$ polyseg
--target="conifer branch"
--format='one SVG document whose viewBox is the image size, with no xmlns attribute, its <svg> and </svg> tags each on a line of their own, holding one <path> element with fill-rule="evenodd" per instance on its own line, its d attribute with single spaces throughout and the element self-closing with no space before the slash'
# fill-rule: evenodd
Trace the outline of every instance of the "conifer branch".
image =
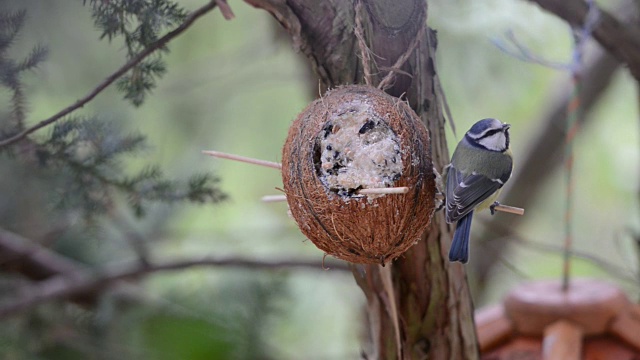
<svg viewBox="0 0 640 360">
<path fill-rule="evenodd" d="M 24 123 L 26 110 L 25 107 L 26 102 L 23 85 L 20 78 L 22 72 L 30 70 L 38 66 L 47 56 L 48 52 L 47 48 L 39 45 L 34 47 L 28 55 L 23 59 L 19 61 L 11 58 L 9 50 L 16 41 L 20 32 L 24 25 L 26 17 L 26 11 L 22 10 L 14 13 L 4 13 L 0 14 L 0 85 L 7 88 L 12 94 L 10 108 L 10 116 L 12 121 L 9 122 L 2 127 L 2 133 L 8 135 L 16 133 L 24 128 Z"/>
<path fill-rule="evenodd" d="M 182 23 L 182 24 L 159 39 L 131 59 L 104 80 L 86 95 L 67 107 L 50 117 L 45 119 L 13 136 L 1 141 L 0 142 L 0 148 L 16 143 L 30 134 L 59 120 L 85 105 L 130 70 L 140 63 L 151 54 L 162 48 L 169 42 L 189 28 L 198 19 L 215 8 L 217 4 L 216 0 L 211 0 L 205 5 L 189 14 Z"/>
</svg>

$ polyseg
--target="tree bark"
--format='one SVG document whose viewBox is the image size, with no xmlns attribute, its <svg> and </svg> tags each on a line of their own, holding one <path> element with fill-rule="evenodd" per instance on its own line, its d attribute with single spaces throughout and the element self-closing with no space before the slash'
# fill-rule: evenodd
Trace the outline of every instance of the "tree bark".
<svg viewBox="0 0 640 360">
<path fill-rule="evenodd" d="M 322 91 L 341 85 L 365 82 L 365 65 L 370 61 L 372 85 L 377 85 L 395 63 L 414 43 L 417 36 L 419 42 L 386 90 L 391 95 L 405 98 L 430 130 L 433 166 L 440 171 L 450 159 L 444 133 L 443 98 L 437 75 L 435 60 L 436 32 L 426 28 L 427 4 L 426 0 L 357 0 L 353 1 L 281 0 L 244 0 L 249 4 L 270 12 L 290 34 L 295 48 L 303 53 L 320 79 Z M 445 223 L 443 213 L 436 213 L 428 230 L 420 241 L 396 261 L 385 268 L 377 266 L 354 266 L 354 277 L 367 297 L 368 337 L 363 347 L 363 356 L 368 359 L 477 359 L 478 352 L 473 320 L 473 308 L 464 270 L 460 264 L 450 264 L 445 255 L 452 237 L 452 227 Z M 373 55 L 366 61 L 361 53 L 362 45 L 355 36 L 356 18 L 358 18 L 363 39 Z"/>
</svg>

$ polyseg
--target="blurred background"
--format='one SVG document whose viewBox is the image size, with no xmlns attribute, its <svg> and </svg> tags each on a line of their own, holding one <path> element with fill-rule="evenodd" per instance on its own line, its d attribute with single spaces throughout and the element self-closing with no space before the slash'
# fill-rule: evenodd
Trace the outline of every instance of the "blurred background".
<svg viewBox="0 0 640 360">
<path fill-rule="evenodd" d="M 136 218 L 124 199 L 115 200 L 111 211 L 86 223 L 77 212 L 56 210 L 50 196 L 61 191 L 54 182 L 26 170 L 15 157 L 0 154 L 0 227 L 41 243 L 51 250 L 90 268 L 136 261 L 136 243 L 148 251 L 151 260 L 206 256 L 236 256 L 260 260 L 294 259 L 321 262 L 323 253 L 306 240 L 287 216 L 285 203 L 261 203 L 261 196 L 280 193 L 281 177 L 276 170 L 203 156 L 201 150 L 215 150 L 278 162 L 290 122 L 318 93 L 305 60 L 293 50 L 289 38 L 266 12 L 252 8 L 242 1 L 229 1 L 237 18 L 227 22 L 217 9 L 169 44 L 168 71 L 142 106 L 134 107 L 112 86 L 79 112 L 87 116 L 98 114 L 131 132 L 147 135 L 148 149 L 122 163 L 125 172 L 134 172 L 157 163 L 169 179 L 184 179 L 193 173 L 212 172 L 221 179 L 219 186 L 229 199 L 213 205 L 152 205 L 144 218 Z M 73 303 L 50 303 L 8 318 L 0 329 L 0 358 L 14 359 L 358 359 L 364 297 L 347 270 L 321 268 L 256 270 L 233 267 L 202 267 L 196 269 L 159 273 L 114 289 L 89 308 Z M 535 55 L 561 63 L 571 61 L 572 37 L 566 24 L 527 2 L 511 0 L 430 0 L 429 25 L 438 31 L 438 69 L 457 129 L 457 136 L 447 128 L 451 150 L 468 127 L 481 118 L 493 117 L 512 124 L 511 137 L 517 172 L 532 143 L 550 109 L 570 92 L 570 73 L 515 59 L 498 48 L 508 30 Z M 637 242 L 640 232 L 638 198 L 640 142 L 637 89 L 630 75 L 621 68 L 593 108 L 575 143 L 575 250 L 590 256 L 574 261 L 573 275 L 606 278 L 621 285 L 634 300 L 640 295 Z M 84 95 L 126 61 L 122 40 L 99 40 L 101 32 L 95 29 L 90 9 L 79 1 L 49 0 L 2 1 L 2 11 L 27 9 L 26 23 L 9 54 L 24 57 L 36 43 L 49 47 L 49 57 L 36 70 L 23 75 L 28 124 L 45 119 Z M 509 245 L 491 267 L 481 285 L 474 283 L 476 308 L 499 301 L 514 285 L 532 279 L 561 277 L 561 253 L 557 250 L 564 238 L 564 191 L 562 171 L 553 170 L 534 203 L 526 205 L 526 214 L 517 230 L 520 240 Z M 474 268 L 474 247 L 492 248 L 490 214 L 481 214 L 471 235 L 487 232 L 488 240 L 473 243 L 469 271 Z M 5 272 L 0 277 L 0 302 L 8 302 L 26 280 Z M 192 11 L 206 1 L 184 0 L 179 4 Z M 508 187 L 525 189 L 532 184 L 511 182 Z M 602 8 L 615 8 L 615 1 L 600 1 Z M 515 215 L 500 213 L 495 216 L 507 218 Z M 590 43 L 589 54 L 598 47 Z"/>
</svg>

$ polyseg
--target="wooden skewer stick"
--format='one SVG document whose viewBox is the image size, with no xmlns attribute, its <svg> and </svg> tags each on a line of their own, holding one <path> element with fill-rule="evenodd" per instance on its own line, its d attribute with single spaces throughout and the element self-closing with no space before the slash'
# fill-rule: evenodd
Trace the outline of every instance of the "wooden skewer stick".
<svg viewBox="0 0 640 360">
<path fill-rule="evenodd" d="M 213 157 L 229 159 L 231 160 L 248 163 L 256 165 L 278 169 L 282 167 L 280 163 L 263 160 L 255 159 L 247 157 L 226 153 L 215 151 L 208 150 L 204 150 L 202 153 Z"/>
<path fill-rule="evenodd" d="M 501 204 L 494 206 L 494 210 L 497 211 L 509 213 L 517 215 L 524 215 L 526 209 L 505 205 Z M 444 200 L 444 196 L 442 194 L 438 193 L 437 195 L 436 193 L 436 199 L 440 200 Z"/>
<path fill-rule="evenodd" d="M 355 192 L 359 195 L 384 194 L 404 194 L 409 191 L 409 187 L 391 187 L 387 188 L 375 188 L 361 189 Z M 260 199 L 264 202 L 279 202 L 286 201 L 286 195 L 268 195 L 264 196 Z"/>
<path fill-rule="evenodd" d="M 232 160 L 262 166 L 278 169 L 280 170 L 282 167 L 280 163 L 246 157 L 217 151 L 205 150 L 202 153 L 210 156 Z M 404 194 L 409 191 L 409 187 L 392 187 L 390 188 L 379 188 L 359 189 L 356 193 L 361 195 L 374 194 Z M 497 211 L 505 212 L 523 216 L 525 209 L 500 204 L 493 208 Z M 270 195 L 262 198 L 262 201 L 267 202 L 273 202 L 286 201 L 285 195 Z M 443 194 L 437 194 L 436 198 L 440 200 L 444 199 Z"/>
<path fill-rule="evenodd" d="M 286 201 L 286 195 L 266 195 L 261 198 L 261 201 L 269 203 L 272 202 L 282 202 Z"/>
<path fill-rule="evenodd" d="M 409 189 L 408 187 L 390 187 L 388 188 L 369 188 L 361 189 L 356 191 L 356 194 L 362 195 L 373 194 L 404 194 L 408 193 Z"/>
<path fill-rule="evenodd" d="M 513 214 L 522 216 L 523 214 L 524 216 L 525 210 L 522 208 L 514 207 L 506 205 L 499 204 L 494 207 L 494 210 Z"/>
</svg>

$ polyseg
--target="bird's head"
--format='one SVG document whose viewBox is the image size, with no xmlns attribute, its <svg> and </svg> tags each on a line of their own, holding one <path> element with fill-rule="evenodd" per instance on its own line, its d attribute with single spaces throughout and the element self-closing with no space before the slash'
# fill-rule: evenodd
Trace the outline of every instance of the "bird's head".
<svg viewBox="0 0 640 360">
<path fill-rule="evenodd" d="M 476 122 L 465 135 L 466 139 L 470 144 L 490 151 L 503 152 L 509 148 L 509 131 L 510 125 L 493 118 L 488 118 Z"/>
</svg>

